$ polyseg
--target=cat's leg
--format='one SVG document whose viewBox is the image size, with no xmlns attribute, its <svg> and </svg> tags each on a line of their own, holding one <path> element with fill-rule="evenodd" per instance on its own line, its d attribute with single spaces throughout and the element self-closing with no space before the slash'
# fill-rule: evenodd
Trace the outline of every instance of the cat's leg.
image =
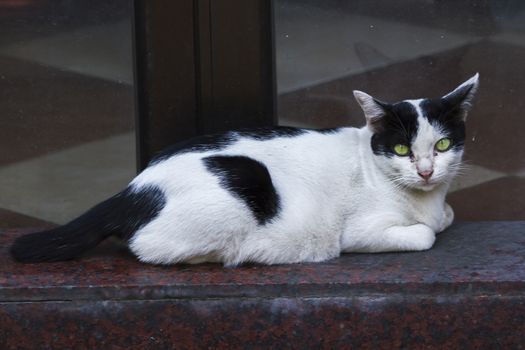
<svg viewBox="0 0 525 350">
<path fill-rule="evenodd" d="M 305 219 L 301 220 L 284 219 L 281 217 L 278 221 L 266 226 L 259 226 L 247 239 L 242 242 L 237 260 L 231 263 L 236 264 L 243 262 L 253 262 L 267 264 L 283 264 L 305 262 L 318 262 L 327 260 L 339 256 L 341 251 L 340 240 L 340 234 L 341 228 L 335 226 L 332 222 L 320 219 L 317 220 L 317 228 L 313 223 L 315 215 L 310 215 L 311 220 Z"/>
<path fill-rule="evenodd" d="M 285 264 L 305 262 L 318 262 L 327 260 L 339 256 L 341 250 L 337 237 L 326 237 L 326 239 L 310 241 L 290 238 L 290 236 L 302 237 L 305 234 L 302 232 L 297 234 L 287 233 L 270 237 L 254 237 L 243 242 L 241 249 L 236 261 L 231 262 L 231 266 L 244 262 L 252 262 L 272 265 L 275 264 Z"/>
<path fill-rule="evenodd" d="M 442 222 L 441 227 L 438 233 L 443 231 L 451 225 L 454 219 L 454 212 L 452 208 L 449 204 L 445 202 L 444 204 L 444 208 Z"/>
<path fill-rule="evenodd" d="M 255 221 L 241 202 L 228 195 L 221 188 L 214 188 L 210 184 L 201 191 L 190 191 L 175 198 L 171 198 L 161 212 L 156 218 L 136 232 L 129 242 L 130 249 L 141 261 L 150 263 L 163 264 L 212 262 L 229 262 L 237 253 L 240 243 L 255 225 Z"/>
<path fill-rule="evenodd" d="M 418 223 L 406 226 L 395 226 L 370 228 L 364 232 L 345 232 L 342 246 L 344 252 L 380 252 L 403 251 L 420 251 L 430 249 L 435 241 L 435 233 L 431 228 L 426 225 Z"/>
</svg>

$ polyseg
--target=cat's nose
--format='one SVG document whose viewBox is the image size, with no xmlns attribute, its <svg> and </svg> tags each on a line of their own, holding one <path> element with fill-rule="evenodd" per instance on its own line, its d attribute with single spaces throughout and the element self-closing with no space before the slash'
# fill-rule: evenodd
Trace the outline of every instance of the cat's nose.
<svg viewBox="0 0 525 350">
<path fill-rule="evenodd" d="M 418 175 L 424 179 L 424 180 L 428 181 L 432 175 L 433 173 L 433 171 L 421 171 L 423 172 L 418 172 Z"/>
</svg>

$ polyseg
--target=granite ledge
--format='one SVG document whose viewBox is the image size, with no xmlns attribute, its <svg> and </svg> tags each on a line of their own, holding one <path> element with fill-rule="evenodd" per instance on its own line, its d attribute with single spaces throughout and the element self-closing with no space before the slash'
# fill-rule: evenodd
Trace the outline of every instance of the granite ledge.
<svg viewBox="0 0 525 350">
<path fill-rule="evenodd" d="M 233 298 L 264 298 L 287 297 L 297 298 L 326 297 L 366 297 L 386 295 L 392 298 L 412 296 L 525 296 L 525 221 L 509 222 L 482 222 L 458 223 L 439 235 L 435 246 L 430 251 L 411 253 L 358 254 L 345 254 L 339 258 L 322 263 L 269 266 L 249 265 L 233 268 L 225 268 L 218 264 L 159 266 L 146 265 L 135 260 L 123 247 L 112 241 L 106 242 L 87 256 L 75 261 L 39 264 L 19 264 L 12 260 L 8 253 L 8 247 L 17 236 L 35 230 L 29 229 L 0 231 L 0 302 L 110 300 L 139 300 Z"/>
</svg>

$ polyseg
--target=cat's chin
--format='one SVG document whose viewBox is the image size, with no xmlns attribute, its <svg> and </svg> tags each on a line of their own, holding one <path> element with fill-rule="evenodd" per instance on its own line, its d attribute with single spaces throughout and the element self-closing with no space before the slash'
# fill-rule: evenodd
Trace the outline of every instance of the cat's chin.
<svg viewBox="0 0 525 350">
<path fill-rule="evenodd" d="M 429 192 L 433 190 L 437 187 L 438 187 L 439 183 L 416 183 L 413 187 L 413 189 L 422 191 L 427 192 Z"/>
</svg>

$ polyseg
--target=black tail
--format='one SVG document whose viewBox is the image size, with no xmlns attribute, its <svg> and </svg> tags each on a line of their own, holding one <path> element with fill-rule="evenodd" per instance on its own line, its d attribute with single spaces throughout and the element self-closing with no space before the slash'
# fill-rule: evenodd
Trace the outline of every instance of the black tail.
<svg viewBox="0 0 525 350">
<path fill-rule="evenodd" d="M 95 206 L 84 214 L 65 225 L 54 229 L 28 234 L 17 239 L 11 248 L 11 253 L 17 261 L 30 263 L 31 262 L 58 261 L 69 260 L 79 256 L 97 245 L 106 238 L 112 235 L 117 235 L 124 239 L 129 239 L 135 231 L 156 217 L 165 204 L 165 197 L 161 190 L 155 187 L 146 187 L 135 191 L 129 187 L 122 192 Z"/>
</svg>

